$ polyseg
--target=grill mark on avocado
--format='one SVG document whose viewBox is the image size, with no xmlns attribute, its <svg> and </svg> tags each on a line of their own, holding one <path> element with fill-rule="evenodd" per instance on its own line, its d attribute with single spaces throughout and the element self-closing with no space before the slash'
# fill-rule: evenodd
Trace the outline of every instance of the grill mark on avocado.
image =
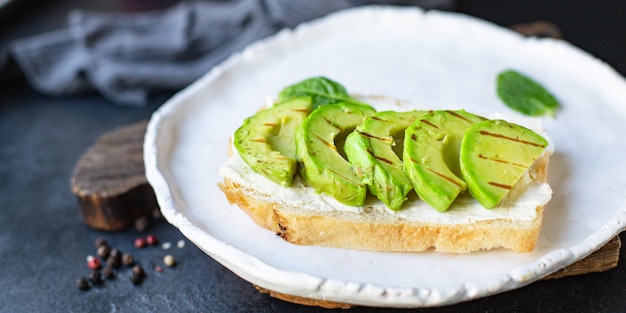
<svg viewBox="0 0 626 313">
<path fill-rule="evenodd" d="M 354 194 L 350 195 L 350 196 L 345 199 L 349 201 L 351 200 L 358 197 L 360 195 L 356 194 Z"/>
<path fill-rule="evenodd" d="M 488 182 L 489 185 L 494 186 L 500 188 L 509 190 L 512 189 L 512 186 L 495 182 Z"/>
<path fill-rule="evenodd" d="M 367 150 L 366 148 L 366 152 L 376 159 L 389 164 L 392 165 L 395 163 L 391 160 L 375 155 L 373 151 L 372 150 L 368 148 Z"/>
<path fill-rule="evenodd" d="M 380 118 L 374 115 L 369 117 L 371 118 L 369 119 L 373 119 L 374 120 L 383 122 L 388 123 L 388 121 Z"/>
<path fill-rule="evenodd" d="M 278 125 L 277 123 L 263 123 L 264 126 L 270 127 L 274 127 Z"/>
<path fill-rule="evenodd" d="M 310 111 L 307 109 L 293 109 L 290 111 L 303 113 L 307 113 Z"/>
<path fill-rule="evenodd" d="M 358 133 L 366 137 L 374 139 L 385 142 L 391 142 L 393 141 L 386 138 L 377 136 L 376 136 L 366 132 L 361 132 L 363 131 L 356 130 Z"/>
<path fill-rule="evenodd" d="M 261 143 L 265 143 L 267 142 L 265 138 L 258 138 L 256 139 L 250 139 L 249 141 Z"/>
<path fill-rule="evenodd" d="M 461 115 L 454 111 L 450 110 L 446 110 L 445 112 L 453 116 L 471 124 L 475 124 L 474 123 L 465 117 Z"/>
<path fill-rule="evenodd" d="M 336 151 L 338 151 L 337 150 L 336 146 L 332 143 L 327 142 L 325 139 L 314 133 L 312 133 L 316 138 L 327 146 Z"/>
<path fill-rule="evenodd" d="M 436 125 L 427 120 L 423 119 L 422 119 L 419 121 L 430 126 L 434 128 L 438 129 L 440 128 Z"/>
<path fill-rule="evenodd" d="M 479 134 L 487 136 L 491 136 L 497 138 L 508 140 L 516 142 L 523 144 L 529 145 L 542 148 L 545 148 L 545 145 L 516 138 L 506 136 L 501 134 L 493 133 L 484 130 L 480 130 Z"/>
<path fill-rule="evenodd" d="M 501 159 L 493 158 L 488 157 L 481 154 L 478 154 L 478 157 L 481 159 L 505 164 L 509 164 L 515 166 L 526 168 L 526 166 L 522 164 L 510 162 L 506 160 Z"/>
<path fill-rule="evenodd" d="M 448 176 L 438 172 L 430 168 L 427 168 L 429 171 L 444 179 L 457 186 L 460 188 L 462 188 L 462 185 L 460 184 L 452 178 Z"/>
<path fill-rule="evenodd" d="M 340 131 L 342 131 L 342 128 L 333 123 L 333 122 L 326 117 L 324 115 L 323 119 L 326 123 L 335 128 L 339 130 Z"/>
<path fill-rule="evenodd" d="M 463 188 L 463 186 L 452 178 L 448 176 L 438 172 L 430 168 L 425 168 L 429 171 L 449 182 L 459 187 L 459 188 Z M 409 161 L 413 162 L 414 163 L 419 164 L 421 163 L 411 157 L 409 157 Z"/>
<path fill-rule="evenodd" d="M 327 170 L 342 178 L 346 181 L 353 182 L 353 178 L 352 180 L 351 178 L 346 176 L 339 172 L 331 168 L 327 168 Z"/>
<path fill-rule="evenodd" d="M 390 160 L 379 156 L 374 155 L 374 159 L 375 157 L 376 159 L 391 165 L 395 164 Z"/>
</svg>

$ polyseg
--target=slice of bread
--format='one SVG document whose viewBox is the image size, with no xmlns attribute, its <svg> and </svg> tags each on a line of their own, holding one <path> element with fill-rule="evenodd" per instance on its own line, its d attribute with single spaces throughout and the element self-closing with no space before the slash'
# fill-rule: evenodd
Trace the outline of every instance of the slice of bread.
<svg viewBox="0 0 626 313">
<path fill-rule="evenodd" d="M 256 224 L 276 233 L 291 244 L 310 245 L 378 251 L 417 252 L 434 248 L 435 252 L 462 253 L 501 247 L 519 252 L 528 252 L 534 249 L 541 229 L 544 206 L 551 197 L 551 190 L 546 181 L 550 150 L 541 155 L 499 207 L 488 210 L 483 208 L 467 194 L 459 198 L 448 211 L 441 213 L 427 206 L 412 193 L 404 208 L 397 212 L 389 210 L 377 199 L 370 196 L 363 207 L 350 207 L 340 204 L 330 197 L 318 194 L 296 177 L 292 187 L 282 187 L 253 172 L 232 148 L 230 158 L 219 171 L 223 179 L 219 186 L 231 204 L 235 204 L 248 214 Z"/>
</svg>

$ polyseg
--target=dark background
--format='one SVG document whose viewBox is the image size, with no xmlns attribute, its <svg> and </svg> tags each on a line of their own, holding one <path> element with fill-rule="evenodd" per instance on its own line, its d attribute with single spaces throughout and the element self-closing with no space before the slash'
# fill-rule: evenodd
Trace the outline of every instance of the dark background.
<svg viewBox="0 0 626 313">
<path fill-rule="evenodd" d="M 166 252 L 158 247 L 139 250 L 131 244 L 136 237 L 145 235 L 136 230 L 108 233 L 91 230 L 84 225 L 69 184 L 73 168 L 79 157 L 100 135 L 117 127 L 148 118 L 174 91 L 169 91 L 154 95 L 146 107 L 134 108 L 114 105 L 96 94 L 59 97 L 47 97 L 33 91 L 17 71 L 3 71 L 0 78 L 0 265 L 0 312 L 320 312 L 324 309 L 287 303 L 257 292 L 252 285 L 238 277 L 189 243 L 182 249 L 176 248 L 176 242 L 184 238 L 177 229 L 162 221 L 153 224 L 149 231 L 157 235 L 161 242 L 170 242 L 175 246 Z M 456 2 L 456 11 L 479 17 L 504 26 L 540 20 L 551 21 L 559 26 L 565 39 L 611 65 L 622 74 L 626 76 L 626 0 L 588 1 L 520 1 L 468 0 Z M 430 309 L 408 310 L 394 310 L 359 307 L 350 310 L 357 312 L 626 312 L 626 264 L 606 272 L 537 282 L 520 289 L 461 304 Z M 65 26 L 65 15 L 72 8 L 86 8 L 108 10 L 127 10 L 128 6 L 121 2 L 109 1 L 92 2 L 63 0 L 53 1 L 18 0 L 0 12 L 0 43 Z M 111 245 L 132 253 L 148 272 L 148 277 L 141 286 L 133 286 L 128 280 L 129 270 L 121 270 L 117 280 L 107 282 L 105 286 L 81 293 L 75 285 L 76 278 L 89 274 L 84 257 L 95 252 L 93 242 L 102 235 Z M 178 259 L 178 265 L 158 273 L 152 270 L 168 252 Z M 626 257 L 622 248 L 621 259 Z"/>
</svg>

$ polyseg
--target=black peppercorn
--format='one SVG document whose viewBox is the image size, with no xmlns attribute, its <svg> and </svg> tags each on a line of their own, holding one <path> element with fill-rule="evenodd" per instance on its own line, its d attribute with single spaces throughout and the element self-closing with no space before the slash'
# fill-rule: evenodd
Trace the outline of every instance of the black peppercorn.
<svg viewBox="0 0 626 313">
<path fill-rule="evenodd" d="M 107 239 L 105 239 L 101 237 L 100 237 L 95 240 L 95 245 L 96 249 L 100 247 L 101 246 L 105 245 L 108 246 L 108 244 L 106 240 Z"/>
<path fill-rule="evenodd" d="M 134 263 L 134 259 L 133 255 L 129 253 L 125 253 L 122 257 L 122 263 L 126 266 L 132 266 Z"/>
<path fill-rule="evenodd" d="M 121 263 L 121 261 L 119 257 L 116 257 L 112 255 L 110 255 L 107 259 L 107 265 L 112 268 L 116 269 L 120 267 Z"/>
<path fill-rule="evenodd" d="M 120 250 L 116 248 L 112 248 L 110 251 L 110 256 L 118 257 L 121 258 L 122 254 L 121 250 Z"/>
<path fill-rule="evenodd" d="M 94 271 L 90 274 L 89 279 L 89 280 L 93 285 L 97 286 L 102 284 L 103 283 L 103 279 L 101 273 L 98 271 Z"/>
<path fill-rule="evenodd" d="M 88 290 L 90 289 L 89 280 L 86 278 L 84 277 L 76 279 L 76 283 L 77 287 L 81 290 Z"/>
<path fill-rule="evenodd" d="M 111 250 L 108 245 L 102 245 L 97 248 L 97 253 L 101 258 L 105 259 L 108 258 L 109 255 Z"/>
<path fill-rule="evenodd" d="M 110 267 L 108 266 L 104 268 L 103 273 L 104 277 L 108 279 L 114 279 L 115 277 L 116 276 L 114 270 Z"/>
<path fill-rule="evenodd" d="M 138 285 L 142 283 L 143 279 L 143 276 L 141 276 L 133 274 L 132 276 L 131 274 L 130 280 L 134 285 Z"/>
<path fill-rule="evenodd" d="M 133 284 L 137 285 L 141 284 L 145 276 L 145 272 L 143 268 L 139 265 L 135 265 L 132 269 L 132 274 L 130 278 L 130 279 Z"/>
<path fill-rule="evenodd" d="M 121 263 L 122 254 L 120 250 L 115 248 L 114 248 L 110 250 L 109 256 L 107 259 L 107 264 L 111 267 L 115 269 L 120 267 Z"/>
<path fill-rule="evenodd" d="M 145 275 L 145 272 L 143 268 L 139 265 L 135 265 L 132 270 L 133 275 L 139 276 L 142 277 Z"/>
</svg>

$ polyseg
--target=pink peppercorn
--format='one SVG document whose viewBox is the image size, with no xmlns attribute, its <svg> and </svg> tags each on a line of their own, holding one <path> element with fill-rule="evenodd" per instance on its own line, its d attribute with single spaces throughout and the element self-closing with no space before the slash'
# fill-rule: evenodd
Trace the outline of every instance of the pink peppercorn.
<svg viewBox="0 0 626 313">
<path fill-rule="evenodd" d="M 146 243 L 146 240 L 144 238 L 140 237 L 138 238 L 136 238 L 134 242 L 135 247 L 140 248 L 141 248 L 145 247 Z"/>
<path fill-rule="evenodd" d="M 156 236 L 154 234 L 150 234 L 146 236 L 146 243 L 149 245 L 156 245 L 158 244 L 158 240 Z"/>
<path fill-rule="evenodd" d="M 101 265 L 101 263 L 99 259 L 93 256 L 89 255 L 88 257 L 87 255 L 87 265 L 90 269 L 95 270 L 99 269 Z"/>
</svg>

